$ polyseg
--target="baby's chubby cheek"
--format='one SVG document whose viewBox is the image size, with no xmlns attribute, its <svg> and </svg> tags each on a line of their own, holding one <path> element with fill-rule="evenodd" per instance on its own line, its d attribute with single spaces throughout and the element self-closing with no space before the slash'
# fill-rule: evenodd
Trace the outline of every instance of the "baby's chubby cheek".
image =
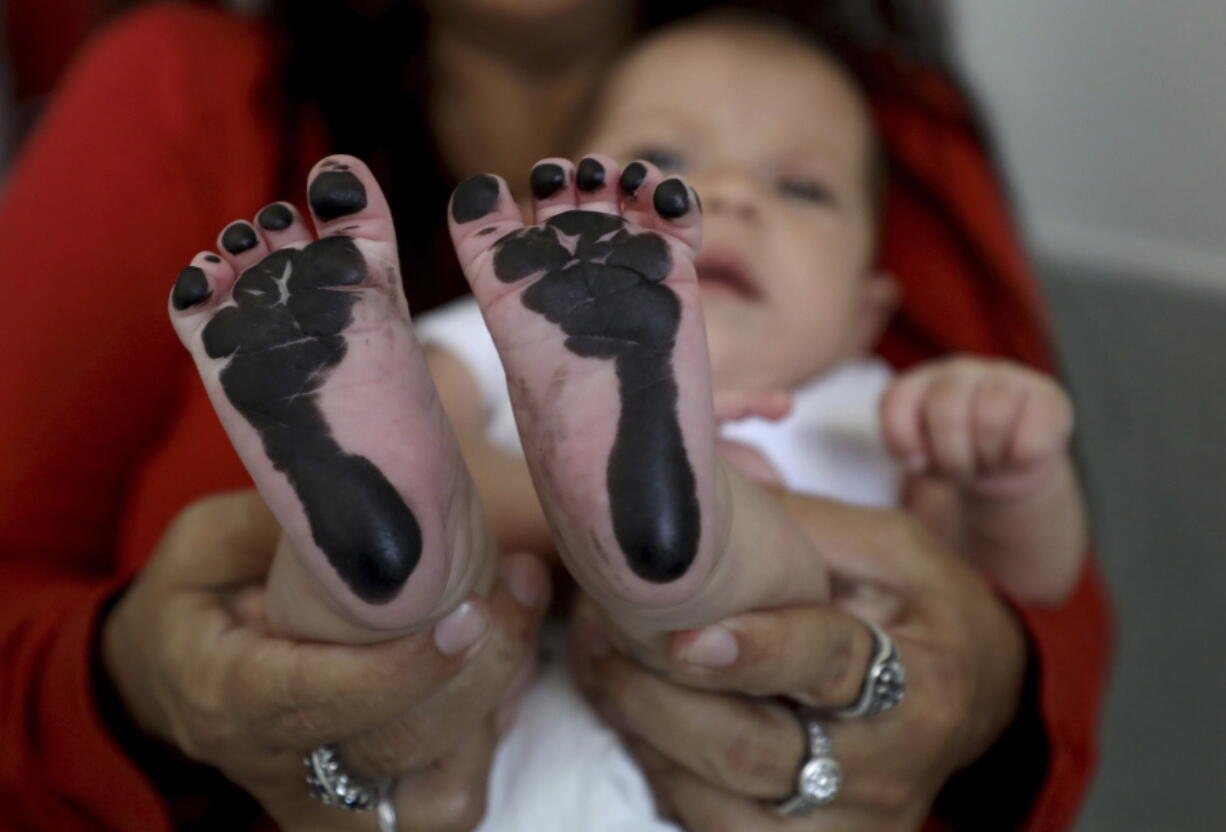
<svg viewBox="0 0 1226 832">
<path fill-rule="evenodd" d="M 760 301 L 746 301 L 721 298 L 709 300 L 704 297 L 704 312 L 715 394 L 746 391 L 771 392 L 789 390 L 829 370 L 842 361 L 852 357 L 842 355 L 845 339 L 838 322 L 816 312 L 802 316 L 774 309 L 771 305 Z"/>
<path fill-rule="evenodd" d="M 762 304 L 722 297 L 715 299 L 704 298 L 704 314 L 714 385 L 717 393 L 751 389 L 766 389 L 762 382 L 775 374 L 770 369 L 778 364 L 779 358 L 770 344 L 768 334 L 773 316 Z"/>
</svg>

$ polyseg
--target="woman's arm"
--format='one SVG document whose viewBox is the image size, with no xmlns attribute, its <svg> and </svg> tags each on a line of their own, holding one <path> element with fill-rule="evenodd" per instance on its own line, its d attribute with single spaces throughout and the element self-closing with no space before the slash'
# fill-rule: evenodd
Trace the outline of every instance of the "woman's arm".
<svg viewBox="0 0 1226 832">
<path fill-rule="evenodd" d="M 1008 732 L 977 762 L 952 778 L 939 798 L 934 815 L 954 830 L 993 828 L 1005 818 L 1017 821 L 1016 829 L 1027 832 L 1071 829 L 1081 809 L 1097 763 L 1097 734 L 1109 670 L 1112 640 L 1110 608 L 1102 578 L 1093 559 L 1089 557 L 1079 581 L 1069 598 L 1057 608 L 1008 601 L 1026 633 L 1029 651 L 1027 680 L 1019 710 Z"/>
<path fill-rule="evenodd" d="M 202 44 L 193 45 L 200 13 L 164 9 L 135 16 L 103 36 L 79 60 L 13 168 L 0 202 L 0 279 L 7 319 L 0 329 L 0 372 L 5 398 L 0 417 L 0 579 L 5 600 L 0 606 L 0 745 L 6 749 L 0 779 L 4 802 L 36 828 L 163 827 L 167 822 L 160 798 L 120 748 L 97 705 L 94 681 L 98 616 L 131 570 L 118 562 L 117 538 L 131 478 L 174 414 L 190 367 L 164 319 L 165 294 L 185 254 L 207 240 L 223 206 L 205 163 L 190 156 L 193 143 L 224 155 L 224 123 L 209 134 L 192 123 L 194 103 L 207 116 L 212 111 L 184 77 Z M 246 70 L 221 61 L 202 61 L 223 94 Z M 232 55 L 250 53 L 242 25 L 233 26 Z"/>
</svg>

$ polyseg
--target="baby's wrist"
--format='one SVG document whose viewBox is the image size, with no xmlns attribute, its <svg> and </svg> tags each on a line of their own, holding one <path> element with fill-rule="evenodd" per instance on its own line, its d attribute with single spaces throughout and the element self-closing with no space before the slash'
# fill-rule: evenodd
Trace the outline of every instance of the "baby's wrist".
<svg viewBox="0 0 1226 832">
<path fill-rule="evenodd" d="M 1067 473 L 1071 473 L 1071 460 L 1067 454 L 1062 453 L 1021 468 L 1008 468 L 978 476 L 962 485 L 963 497 L 973 503 L 998 506 L 1008 504 L 1028 502 L 1061 487 Z"/>
</svg>

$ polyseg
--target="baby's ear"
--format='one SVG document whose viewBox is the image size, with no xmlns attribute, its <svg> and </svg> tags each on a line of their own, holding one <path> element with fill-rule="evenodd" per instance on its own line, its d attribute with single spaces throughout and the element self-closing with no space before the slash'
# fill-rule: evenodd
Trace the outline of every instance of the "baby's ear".
<svg viewBox="0 0 1226 832">
<path fill-rule="evenodd" d="M 862 294 L 858 321 L 853 334 L 855 349 L 860 352 L 867 352 L 874 346 L 895 312 L 900 300 L 900 288 L 898 282 L 892 273 L 882 270 L 874 270 L 866 275 Z"/>
</svg>

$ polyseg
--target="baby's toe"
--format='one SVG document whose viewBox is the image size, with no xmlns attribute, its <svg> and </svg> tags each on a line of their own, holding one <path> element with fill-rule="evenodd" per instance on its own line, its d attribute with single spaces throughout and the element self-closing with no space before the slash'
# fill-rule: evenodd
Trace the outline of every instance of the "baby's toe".
<svg viewBox="0 0 1226 832">
<path fill-rule="evenodd" d="M 265 257 L 271 251 L 263 236 L 255 226 L 245 220 L 237 220 L 227 225 L 218 235 L 217 244 L 224 258 L 228 260 L 235 272 L 239 274 Z"/>
<path fill-rule="evenodd" d="M 495 248 L 495 244 L 508 234 L 523 228 L 523 217 L 504 180 L 492 174 L 479 174 L 461 182 L 453 192 L 448 210 L 450 231 L 460 265 L 469 281 L 475 296 L 480 300 L 496 289 L 491 269 L 485 268 Z"/>
<path fill-rule="evenodd" d="M 197 254 L 176 278 L 169 296 L 168 305 L 171 321 L 184 344 L 191 348 L 193 335 L 210 318 L 213 311 L 227 299 L 235 278 L 235 272 L 228 262 L 216 254 L 205 251 Z"/>
<path fill-rule="evenodd" d="M 642 228 L 658 231 L 680 242 L 689 248 L 692 255 L 696 255 L 701 243 L 702 218 L 701 205 L 696 192 L 679 176 L 665 177 L 651 162 L 635 161 L 625 167 L 618 185 L 621 197 L 623 214 L 627 220 Z"/>
<path fill-rule="evenodd" d="M 366 165 L 356 157 L 338 154 L 327 157 L 315 165 L 308 177 L 308 203 L 313 216 L 317 235 L 321 238 L 336 235 L 343 235 L 389 245 L 394 257 L 395 233 L 389 206 L 377 181 Z"/>
<path fill-rule="evenodd" d="M 270 249 L 277 250 L 288 247 L 301 247 L 311 241 L 311 235 L 306 223 L 294 206 L 287 202 L 274 202 L 261 209 L 255 218 L 255 224 L 261 231 Z"/>
<path fill-rule="evenodd" d="M 575 167 L 569 160 L 561 158 L 549 158 L 538 162 L 531 172 L 530 183 L 533 199 L 533 224 L 542 224 L 552 217 L 569 210 L 574 210 L 578 204 L 575 189 Z"/>
<path fill-rule="evenodd" d="M 601 154 L 591 154 L 582 159 L 576 168 L 575 179 L 579 209 L 614 214 L 620 214 L 620 208 L 617 187 L 620 171 L 618 164 L 611 157 Z"/>
</svg>

